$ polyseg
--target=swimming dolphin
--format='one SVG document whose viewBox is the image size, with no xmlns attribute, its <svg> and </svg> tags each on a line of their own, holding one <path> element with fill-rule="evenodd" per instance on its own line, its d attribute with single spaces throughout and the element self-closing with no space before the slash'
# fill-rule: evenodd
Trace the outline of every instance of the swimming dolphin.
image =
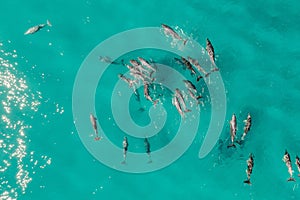
<svg viewBox="0 0 300 200">
<path fill-rule="evenodd" d="M 188 92 L 191 98 L 194 98 L 192 99 L 196 100 L 197 104 L 201 103 L 199 101 L 199 99 L 203 97 L 201 95 L 197 96 L 196 95 L 192 90 L 188 89 Z"/>
<path fill-rule="evenodd" d="M 197 59 L 194 59 L 190 57 L 188 57 L 188 61 L 192 64 L 197 68 L 199 72 L 204 73 L 202 74 L 206 77 L 209 76 L 210 73 L 207 73 L 200 65 Z"/>
<path fill-rule="evenodd" d="M 193 75 L 197 75 L 197 74 L 192 65 L 188 60 L 183 57 L 181 57 L 182 62 L 187 69 L 190 70 L 192 76 Z"/>
<path fill-rule="evenodd" d="M 149 163 L 152 162 L 151 157 L 150 143 L 149 142 L 147 138 L 144 139 L 145 150 L 148 155 L 149 159 L 148 163 L 149 161 Z"/>
<path fill-rule="evenodd" d="M 168 36 L 169 34 L 173 39 L 182 40 L 184 45 L 186 45 L 186 44 L 188 40 L 186 38 L 185 40 L 181 37 L 180 37 L 178 33 L 177 33 L 169 26 L 165 24 L 163 24 L 161 25 L 164 31 L 164 34 Z"/>
<path fill-rule="evenodd" d="M 33 34 L 35 33 L 47 25 L 50 26 L 52 26 L 49 20 L 47 20 L 46 24 L 40 24 L 32 27 L 27 30 L 24 34 L 24 35 Z"/>
<path fill-rule="evenodd" d="M 233 143 L 227 146 L 228 148 L 231 147 L 236 147 L 234 143 L 234 141 L 236 134 L 237 129 L 236 118 L 235 114 L 233 114 L 230 122 L 230 129 L 231 143 Z"/>
<path fill-rule="evenodd" d="M 123 157 L 124 159 L 122 163 L 123 164 L 127 163 L 126 162 L 128 147 L 128 140 L 126 136 L 125 136 L 122 143 L 123 149 Z"/>
<path fill-rule="evenodd" d="M 149 84 L 145 82 L 144 83 L 144 94 L 145 98 L 151 102 L 155 105 L 157 105 L 155 104 L 159 101 L 157 100 L 154 101 L 151 97 L 149 93 Z"/>
<path fill-rule="evenodd" d="M 175 90 L 175 96 L 179 99 L 180 103 L 183 107 L 183 111 L 185 112 L 189 112 L 192 110 L 187 109 L 185 101 L 183 96 L 181 92 L 177 87 Z"/>
<path fill-rule="evenodd" d="M 151 78 L 151 77 L 139 71 L 134 71 L 129 73 L 131 74 L 130 75 L 134 77 L 135 79 L 140 80 L 143 82 L 152 83 L 155 79 L 156 78 Z"/>
<path fill-rule="evenodd" d="M 183 80 L 184 84 L 185 84 L 186 88 L 191 90 L 196 91 L 196 87 L 191 81 L 187 80 Z"/>
<path fill-rule="evenodd" d="M 295 163 L 297 167 L 298 171 L 299 172 L 298 177 L 300 177 L 300 159 L 297 155 L 296 157 L 296 162 Z"/>
<path fill-rule="evenodd" d="M 207 37 L 206 42 L 206 49 L 210 58 L 212 63 L 215 65 L 215 60 L 214 49 L 209 39 Z"/>
<path fill-rule="evenodd" d="M 129 70 L 131 72 L 136 72 L 137 71 L 136 68 L 130 65 L 126 64 L 123 65 L 126 66 Z"/>
<path fill-rule="evenodd" d="M 244 128 L 244 132 L 241 138 L 241 140 L 244 140 L 247 134 L 250 130 L 251 126 L 251 121 L 252 123 L 251 118 L 251 116 L 249 112 L 246 120 L 244 120 L 245 125 Z"/>
<path fill-rule="evenodd" d="M 197 91 L 196 87 L 191 81 L 187 80 L 183 80 L 183 83 L 184 81 L 186 87 L 188 90 L 188 92 L 191 98 L 195 99 L 197 102 L 199 104 L 198 98 L 199 99 L 203 97 L 200 95 L 197 96 Z"/>
<path fill-rule="evenodd" d="M 202 76 L 198 76 L 197 75 L 197 73 L 194 69 L 192 65 L 189 61 L 190 60 L 188 60 L 183 57 L 181 57 L 182 62 L 185 67 L 191 72 L 191 75 L 194 75 L 198 77 L 197 78 L 197 82 L 198 81 L 202 78 Z"/>
<path fill-rule="evenodd" d="M 97 120 L 91 112 L 90 114 L 90 120 L 92 125 L 95 132 L 95 138 L 93 139 L 98 140 L 100 140 L 100 137 L 98 135 L 97 123 L 96 120 Z"/>
<path fill-rule="evenodd" d="M 145 74 L 143 75 L 151 77 L 151 75 L 153 72 L 154 71 L 150 71 L 147 69 L 143 68 L 141 64 L 137 62 L 139 61 L 135 60 L 131 59 L 133 60 L 130 60 L 130 62 L 136 70 L 136 71 L 140 71 L 138 72 Z"/>
<path fill-rule="evenodd" d="M 254 164 L 254 161 L 252 153 L 251 153 L 248 160 L 247 161 L 247 167 L 246 172 L 247 176 L 247 180 L 244 181 L 244 183 L 246 183 L 250 185 L 251 185 L 250 177 L 251 177 L 252 172 Z"/>
<path fill-rule="evenodd" d="M 136 82 L 135 81 L 130 79 L 131 78 L 128 78 L 124 75 L 120 73 L 119 75 L 118 73 L 118 77 L 129 85 L 129 87 L 131 87 L 132 88 Z"/>
<path fill-rule="evenodd" d="M 181 116 L 182 117 L 184 117 L 184 112 L 182 110 L 181 106 L 177 97 L 178 96 L 174 96 L 172 99 L 172 104 L 174 105 Z"/>
<path fill-rule="evenodd" d="M 283 161 L 284 161 L 288 169 L 288 172 L 290 175 L 289 179 L 286 181 L 295 181 L 295 179 L 293 177 L 293 173 L 294 171 L 292 169 L 291 161 L 289 153 L 288 154 L 287 150 L 285 150 L 285 153 L 283 157 Z"/>
<path fill-rule="evenodd" d="M 142 57 L 138 57 L 138 59 L 143 66 L 155 72 L 156 72 L 156 69 L 151 66 L 149 62 L 148 62 L 144 59 Z"/>
<path fill-rule="evenodd" d="M 121 63 L 116 61 L 113 61 L 112 58 L 111 58 L 108 56 L 99 56 L 99 60 L 102 62 L 111 64 L 118 65 L 123 64 L 124 60 L 122 58 Z"/>
</svg>

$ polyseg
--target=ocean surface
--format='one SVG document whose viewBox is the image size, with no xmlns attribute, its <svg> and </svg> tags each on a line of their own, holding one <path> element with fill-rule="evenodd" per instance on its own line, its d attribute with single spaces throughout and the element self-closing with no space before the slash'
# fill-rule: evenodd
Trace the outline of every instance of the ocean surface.
<svg viewBox="0 0 300 200">
<path fill-rule="evenodd" d="M 228 199 L 300 199 L 300 191 L 298 173 L 295 163 L 295 156 L 300 154 L 300 106 L 300 44 L 299 1 L 266 0 L 246 1 L 227 0 L 143 1 L 132 0 L 124 1 L 102 0 L 29 1 L 3 0 L 1 4 L 0 21 L 0 99 L 1 103 L 0 142 L 0 200 L 19 199 L 88 199 Z M 83 61 L 96 46 L 111 36 L 130 29 L 148 27 L 159 27 L 163 23 L 183 31 L 184 35 L 197 41 L 204 47 L 206 38 L 210 39 L 215 49 L 216 61 L 226 89 L 226 118 L 219 141 L 211 152 L 203 159 L 199 159 L 198 154 L 210 116 L 209 97 L 201 112 L 203 130 L 198 133 L 189 149 L 177 160 L 165 168 L 147 173 L 126 173 L 111 168 L 103 164 L 89 153 L 76 129 L 72 111 L 72 96 L 75 79 Z M 99 83 L 95 98 L 98 121 L 106 129 L 116 133 L 107 137 L 116 145 L 121 148 L 124 134 L 110 121 L 106 105 L 107 99 L 102 101 L 101 97 L 110 98 L 110 91 L 118 78 L 111 73 L 126 72 L 125 67 L 111 65 L 103 77 L 107 87 Z M 160 149 L 175 137 L 176 124 L 181 118 L 171 103 L 166 103 L 165 108 L 172 118 L 166 121 L 165 133 L 160 133 L 150 139 L 152 150 Z M 225 148 L 229 143 L 229 122 L 233 113 L 237 116 L 239 138 L 243 129 L 243 121 L 251 112 L 252 120 L 252 127 L 243 145 L 236 148 Z M 145 100 L 140 90 L 144 110 L 130 113 L 140 126 L 148 124 L 149 119 L 143 117 L 143 113 L 147 113 L 151 103 Z M 289 174 L 282 158 L 286 149 L 290 153 L 296 182 L 287 182 Z M 155 60 L 155 56 L 162 56 L 156 61 L 171 65 L 182 73 L 186 73 L 168 57 L 156 52 L 149 51 L 146 56 Z M 250 153 L 254 154 L 254 166 L 251 178 L 252 186 L 242 183 L 246 178 L 247 160 Z M 47 26 L 32 35 L 23 35 L 27 29 L 38 24 L 46 23 L 47 19 L 52 23 L 52 27 Z M 138 139 L 128 136 L 129 144 L 129 151 L 144 152 L 143 142 L 138 146 Z M 124 55 L 126 58 L 138 56 L 142 51 Z M 134 110 L 137 102 L 133 97 L 130 105 Z M 172 98 L 169 92 L 165 91 L 165 98 Z M 87 122 L 93 132 L 87 115 Z"/>
</svg>

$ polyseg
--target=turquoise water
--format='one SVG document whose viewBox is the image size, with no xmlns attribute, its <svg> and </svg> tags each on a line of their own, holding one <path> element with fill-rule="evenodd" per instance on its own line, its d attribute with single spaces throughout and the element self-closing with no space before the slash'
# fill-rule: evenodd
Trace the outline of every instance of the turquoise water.
<svg viewBox="0 0 300 200">
<path fill-rule="evenodd" d="M 1 69 L 0 74 L 1 124 L 0 147 L 1 151 L 0 170 L 0 199 L 159 199 L 300 199 L 299 177 L 296 167 L 293 165 L 297 182 L 287 182 L 288 174 L 286 167 L 282 160 L 285 148 L 290 152 L 293 164 L 296 153 L 300 154 L 298 129 L 300 91 L 299 66 L 300 45 L 299 38 L 300 26 L 298 22 L 300 4 L 296 1 L 170 1 L 137 1 L 133 0 L 121 2 L 113 1 L 31 1 L 27 3 L 15 0 L 1 2 L 0 23 L 0 57 Z M 217 145 L 209 155 L 203 159 L 197 158 L 203 135 L 199 134 L 187 152 L 178 160 L 166 168 L 155 172 L 144 174 L 132 174 L 124 173 L 108 168 L 92 157 L 82 144 L 74 125 L 72 113 L 72 90 L 77 71 L 84 59 L 95 46 L 112 35 L 132 28 L 158 26 L 162 23 L 178 26 L 204 46 L 206 37 L 210 38 L 215 48 L 217 63 L 225 85 L 227 94 L 227 110 L 226 121 L 220 140 L 229 142 L 228 123 L 233 112 L 237 114 L 239 130 L 243 128 L 242 120 L 251 112 L 253 125 L 243 148 L 231 149 Z M 251 178 L 252 186 L 244 185 L 246 161 L 251 151 L 255 156 L 255 164 Z M 37 24 L 45 23 L 48 18 L 54 26 L 45 28 L 33 35 L 22 35 L 28 28 Z M 158 137 L 159 142 L 152 148 L 158 148 L 168 142 L 170 138 Z M 204 111 L 203 116 L 204 123 L 209 118 Z M 112 142 L 117 142 L 122 136 L 117 136 Z"/>
</svg>

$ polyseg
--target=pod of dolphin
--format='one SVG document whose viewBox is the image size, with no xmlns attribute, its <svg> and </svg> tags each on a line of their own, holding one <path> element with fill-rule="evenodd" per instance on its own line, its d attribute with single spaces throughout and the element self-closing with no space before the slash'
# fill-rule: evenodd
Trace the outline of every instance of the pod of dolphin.
<svg viewBox="0 0 300 200">
<path fill-rule="evenodd" d="M 150 93 L 149 88 L 153 83 L 155 79 L 155 72 L 159 69 L 152 63 L 141 57 L 129 60 L 130 65 L 121 60 L 121 62 L 113 61 L 109 56 L 99 56 L 99 61 L 111 64 L 126 66 L 130 72 L 131 78 L 127 77 L 123 74 L 118 74 L 118 77 L 126 83 L 127 83 L 129 87 L 133 89 L 138 101 L 140 101 L 140 96 L 137 89 L 137 85 L 141 82 L 143 83 L 144 91 L 144 97 L 155 105 L 159 102 L 159 98 L 154 100 Z M 215 55 L 213 46 L 210 40 L 206 38 L 206 50 L 214 67 L 210 72 L 206 72 L 200 65 L 197 59 L 189 57 L 174 58 L 177 63 L 183 65 L 186 69 L 190 71 L 192 76 L 196 76 L 197 83 L 202 78 L 207 77 L 212 73 L 219 70 L 215 64 Z M 248 114 L 247 119 L 243 121 L 245 125 L 244 126 L 243 133 L 240 139 L 236 141 L 237 123 L 236 115 L 233 113 L 230 123 L 230 143 L 227 148 L 236 147 L 235 142 L 240 145 L 244 142 L 245 138 L 250 130 L 252 124 L 250 112 Z M 184 95 L 180 89 L 176 88 L 172 99 L 172 103 L 183 118 L 187 112 L 191 112 L 191 110 L 187 108 Z M 182 41 L 184 46 L 187 44 L 188 40 L 181 37 L 176 31 L 166 24 L 161 24 L 162 28 L 165 35 L 177 41 Z M 188 92 L 189 96 L 199 104 L 202 97 L 199 93 L 195 85 L 189 80 L 183 80 Z M 294 171 L 292 168 L 292 163 L 290 155 L 286 149 L 282 160 L 285 162 L 290 177 L 286 181 L 295 181 L 293 175 Z M 254 156 L 251 152 L 246 162 L 247 166 L 246 172 L 247 178 L 244 183 L 251 185 L 251 181 L 250 180 L 254 164 Z M 24 35 L 34 34 L 46 26 L 52 27 L 52 25 L 48 19 L 45 24 L 40 24 L 32 27 L 27 30 Z M 95 135 L 95 141 L 101 140 L 98 131 L 96 117 L 90 112 L 90 119 Z M 126 158 L 129 144 L 126 136 L 125 136 L 122 143 L 123 149 L 123 156 L 124 160 L 121 163 L 126 164 Z M 151 150 L 149 141 L 146 137 L 144 140 L 145 151 L 149 158 L 149 163 L 151 163 Z M 297 177 L 300 177 L 300 158 L 296 155 L 295 164 L 299 173 Z"/>
<path fill-rule="evenodd" d="M 247 119 L 243 121 L 244 123 L 244 130 L 240 140 L 235 140 L 236 136 L 237 128 L 237 121 L 236 116 L 234 113 L 230 121 L 230 143 L 227 147 L 227 148 L 236 147 L 235 143 L 237 143 L 240 145 L 244 143 L 245 138 L 250 130 L 252 123 L 251 116 L 249 112 L 247 118 Z M 294 172 L 292 168 L 292 164 L 291 160 L 290 155 L 286 149 L 283 157 L 283 161 L 284 161 L 288 169 L 288 172 L 290 176 L 287 180 L 288 181 L 295 181 L 294 177 L 293 179 L 293 174 Z M 246 171 L 247 179 L 243 182 L 251 185 L 251 181 L 250 180 L 254 164 L 254 156 L 251 152 L 247 161 L 247 167 Z M 299 172 L 298 177 L 300 177 L 300 159 L 297 155 L 295 163 Z"/>
</svg>

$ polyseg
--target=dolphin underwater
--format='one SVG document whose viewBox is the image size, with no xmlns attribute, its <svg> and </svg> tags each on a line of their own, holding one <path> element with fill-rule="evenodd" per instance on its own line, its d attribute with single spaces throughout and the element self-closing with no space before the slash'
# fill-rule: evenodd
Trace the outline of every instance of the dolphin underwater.
<svg viewBox="0 0 300 200">
<path fill-rule="evenodd" d="M 183 80 L 184 84 L 185 84 L 186 88 L 191 90 L 196 91 L 196 87 L 191 81 L 187 80 Z"/>
<path fill-rule="evenodd" d="M 150 63 L 145 60 L 144 58 L 140 57 L 138 57 L 138 59 L 143 66 L 155 72 L 156 72 L 156 69 L 152 67 Z"/>
<path fill-rule="evenodd" d="M 244 140 L 247 134 L 250 130 L 252 123 L 252 121 L 250 113 L 249 112 L 246 120 L 244 120 L 245 125 L 244 128 L 244 132 L 241 138 L 241 140 Z"/>
<path fill-rule="evenodd" d="M 144 95 L 146 99 L 150 101 L 155 105 L 157 104 L 158 100 L 158 99 L 154 101 L 150 95 L 149 90 L 149 84 L 145 82 L 144 83 Z"/>
<path fill-rule="evenodd" d="M 130 79 L 131 78 L 127 78 L 124 74 L 119 73 L 121 74 L 118 74 L 118 77 L 129 85 L 130 88 L 132 88 L 136 82 L 135 81 Z"/>
<path fill-rule="evenodd" d="M 195 99 L 199 105 L 199 99 L 203 97 L 200 95 L 197 96 L 197 91 L 196 87 L 191 81 L 187 80 L 183 80 L 183 81 L 185 85 L 188 90 L 188 92 L 191 98 Z"/>
<path fill-rule="evenodd" d="M 172 104 L 174 105 L 181 116 L 182 117 L 184 117 L 184 112 L 182 110 L 181 106 L 177 97 L 178 96 L 174 96 L 172 99 Z"/>
<path fill-rule="evenodd" d="M 207 37 L 206 42 L 206 49 L 210 58 L 212 63 L 215 65 L 215 58 L 214 49 L 209 39 Z"/>
<path fill-rule="evenodd" d="M 149 142 L 147 138 L 145 137 L 144 141 L 145 149 L 145 150 L 148 155 L 149 159 L 148 163 L 152 162 L 151 157 L 150 143 Z"/>
<path fill-rule="evenodd" d="M 120 65 L 124 63 L 124 59 L 121 60 L 121 62 L 113 61 L 112 58 L 111 58 L 108 56 L 99 56 L 99 60 L 102 62 L 116 65 Z"/>
<path fill-rule="evenodd" d="M 237 129 L 236 118 L 235 114 L 233 114 L 230 122 L 230 130 L 231 142 L 233 143 L 227 146 L 228 148 L 232 147 L 236 147 L 234 143 L 234 141 L 236 134 Z"/>
<path fill-rule="evenodd" d="M 127 163 L 126 162 L 128 147 L 128 140 L 126 136 L 125 136 L 122 143 L 123 149 L 123 157 L 124 159 L 122 163 L 123 164 Z"/>
<path fill-rule="evenodd" d="M 285 153 L 283 157 L 283 161 L 284 161 L 288 169 L 288 174 L 289 172 L 290 176 L 287 181 L 295 181 L 295 179 L 293 177 L 293 172 L 294 172 L 292 168 L 291 162 L 290 155 L 287 151 L 286 149 L 285 152 Z"/>
<path fill-rule="evenodd" d="M 51 26 L 52 26 L 49 20 L 47 20 L 46 24 L 40 24 L 32 27 L 27 30 L 24 34 L 24 35 L 33 34 L 37 32 L 41 29 L 45 27 L 46 25 Z"/>
<path fill-rule="evenodd" d="M 202 78 L 201 74 L 200 76 L 198 76 L 197 75 L 197 73 L 194 69 L 192 65 L 189 60 L 188 60 L 183 57 L 181 57 L 181 60 L 183 64 L 191 73 L 191 75 L 193 75 L 197 76 L 197 81 L 198 81 Z"/>
<path fill-rule="evenodd" d="M 175 90 L 175 96 L 179 99 L 180 103 L 183 107 L 183 111 L 185 112 L 189 112 L 192 110 L 187 109 L 185 101 L 183 96 L 181 92 L 177 87 Z"/>
<path fill-rule="evenodd" d="M 92 125 L 95 132 L 95 138 L 93 139 L 98 140 L 102 139 L 98 136 L 97 122 L 95 121 L 97 120 L 91 112 L 90 114 L 90 120 Z"/>
<path fill-rule="evenodd" d="M 197 68 L 199 72 L 204 73 L 202 74 L 206 77 L 209 76 L 210 73 L 207 73 L 200 65 L 197 59 L 196 59 L 189 57 L 188 56 L 188 61 L 192 64 Z"/>
<path fill-rule="evenodd" d="M 180 35 L 179 37 L 179 34 L 174 31 L 176 30 L 174 30 L 169 26 L 165 24 L 163 24 L 161 25 L 164 31 L 164 34 L 168 36 L 169 34 L 173 39 L 182 40 L 184 45 L 186 45 L 186 44 L 188 40 L 187 39 L 183 39 Z"/>
<path fill-rule="evenodd" d="M 250 185 L 251 185 L 250 177 L 251 177 L 252 172 L 254 164 L 254 161 L 252 153 L 251 153 L 248 160 L 247 161 L 247 167 L 246 172 L 247 176 L 247 180 L 244 181 L 244 183 L 246 183 Z"/>
<path fill-rule="evenodd" d="M 295 163 L 297 167 L 298 171 L 299 172 L 298 177 L 300 177 L 300 159 L 297 155 L 296 157 L 296 162 Z"/>
</svg>

